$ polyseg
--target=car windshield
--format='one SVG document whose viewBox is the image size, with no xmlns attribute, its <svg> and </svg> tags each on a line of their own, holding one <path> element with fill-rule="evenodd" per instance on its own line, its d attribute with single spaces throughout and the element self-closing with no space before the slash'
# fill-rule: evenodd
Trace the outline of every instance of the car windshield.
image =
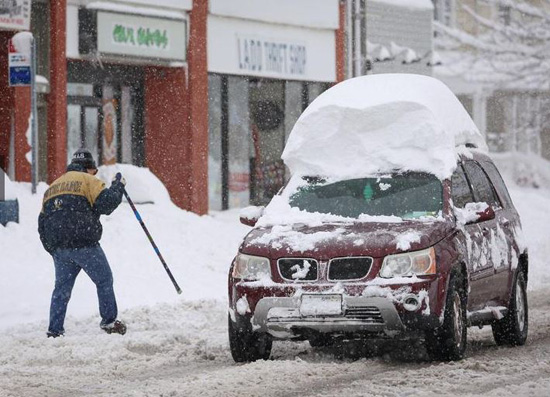
<svg viewBox="0 0 550 397">
<path fill-rule="evenodd" d="M 353 179 L 330 183 L 318 178 L 306 178 L 308 183 L 291 196 L 289 201 L 290 206 L 312 213 L 316 212 L 352 218 L 357 218 L 362 215 L 377 216 L 395 216 L 405 219 L 412 219 L 427 216 L 436 216 L 442 209 L 442 182 L 431 174 L 409 172 L 390 176 Z"/>
</svg>

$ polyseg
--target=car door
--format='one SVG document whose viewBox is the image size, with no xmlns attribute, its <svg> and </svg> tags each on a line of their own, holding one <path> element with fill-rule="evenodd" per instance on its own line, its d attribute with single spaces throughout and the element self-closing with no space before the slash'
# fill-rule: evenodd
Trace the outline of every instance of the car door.
<svg viewBox="0 0 550 397">
<path fill-rule="evenodd" d="M 480 226 L 476 223 L 468 223 L 459 227 L 463 258 L 468 269 L 469 281 L 470 287 L 473 283 L 472 276 L 476 273 L 479 280 L 482 253 L 480 247 L 482 247 L 483 237 Z M 475 202 L 472 189 L 460 162 L 452 176 L 451 185 L 453 204 L 456 210 L 464 210 L 467 204 Z M 483 298 L 479 292 L 477 283 L 475 287 L 470 289 L 468 304 L 468 310 L 476 310 L 478 306 L 483 304 Z"/>
<path fill-rule="evenodd" d="M 495 306 L 499 305 L 507 285 L 507 279 L 503 279 L 502 274 L 507 274 L 506 270 L 510 262 L 507 240 L 503 229 L 500 225 L 502 217 L 502 205 L 489 178 L 478 162 L 472 160 L 465 160 L 463 165 L 472 189 L 475 201 L 481 203 L 485 203 L 491 206 L 495 213 L 495 218 L 477 223 L 481 230 L 481 240 L 477 249 L 479 251 L 478 264 L 471 275 L 471 288 L 476 291 L 476 300 L 483 304 Z"/>
<path fill-rule="evenodd" d="M 480 164 L 490 179 L 492 184 L 501 203 L 501 207 L 495 209 L 495 215 L 497 222 L 497 227 L 500 228 L 499 235 L 501 241 L 504 235 L 506 242 L 506 248 L 509 254 L 509 261 L 495 266 L 496 276 L 498 285 L 504 286 L 502 302 L 505 307 L 509 296 L 509 291 L 513 278 L 513 273 L 518 264 L 519 258 L 523 252 L 516 241 L 518 230 L 521 230 L 521 225 L 519 215 L 514 206 L 505 184 L 499 172 L 494 164 L 490 161 L 482 161 Z"/>
</svg>

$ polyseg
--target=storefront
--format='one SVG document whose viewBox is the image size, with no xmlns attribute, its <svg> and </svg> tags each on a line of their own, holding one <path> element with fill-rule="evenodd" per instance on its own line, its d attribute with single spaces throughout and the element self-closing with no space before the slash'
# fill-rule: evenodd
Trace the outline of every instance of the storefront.
<svg viewBox="0 0 550 397">
<path fill-rule="evenodd" d="M 283 185 L 288 175 L 281 158 L 286 140 L 294 124 L 307 105 L 337 80 L 336 70 L 337 60 L 336 31 L 339 25 L 339 10 L 337 1 L 274 2 L 269 1 L 261 5 L 247 0 L 239 0 L 240 6 L 229 7 L 226 2 L 211 0 L 208 21 L 208 55 L 209 141 L 208 173 L 209 177 L 209 209 L 216 210 L 266 204 Z M 316 19 L 311 18 L 310 9 L 316 7 Z"/>
<path fill-rule="evenodd" d="M 50 8 L 47 1 L 12 0 L 0 2 L 0 168 L 4 169 L 10 178 L 25 181 L 30 181 L 30 170 L 31 166 L 28 155 L 30 148 L 27 136 L 30 112 L 30 87 L 10 87 L 9 82 L 8 69 L 9 65 L 8 56 L 8 42 L 18 31 L 31 30 L 36 40 L 38 63 L 37 78 L 38 120 L 39 142 L 41 149 L 45 151 L 47 109 L 46 102 L 46 96 L 49 91 L 48 77 L 48 45 Z M 45 180 L 46 164 L 45 160 L 40 162 L 38 167 L 41 179 Z"/>
<path fill-rule="evenodd" d="M 143 0 L 108 2 L 91 2 L 84 6 L 80 1 L 70 0 L 67 9 L 67 107 L 66 162 L 77 148 L 86 147 L 95 155 L 101 165 L 125 163 L 149 167 L 167 187 L 174 202 L 181 207 L 199 212 L 205 212 L 206 205 L 193 198 L 203 182 L 193 174 L 194 169 L 201 166 L 189 156 L 191 146 L 197 141 L 191 130 L 192 104 L 197 101 L 190 89 L 190 61 L 187 56 L 191 41 L 190 32 L 192 0 L 160 0 L 152 4 Z M 195 17 L 207 9 L 207 1 L 196 9 Z M 194 33 L 195 43 L 201 35 Z M 194 62 L 206 62 L 199 59 Z"/>
<path fill-rule="evenodd" d="M 151 9 L 118 3 L 106 3 L 94 2 L 85 7 L 68 5 L 68 32 L 78 30 L 76 35 L 68 35 L 68 52 L 67 117 L 67 159 L 78 147 L 86 147 L 97 157 L 100 164 L 128 163 L 141 166 L 145 165 L 145 82 L 148 69 L 152 66 L 167 68 L 184 69 L 187 55 L 188 18 L 184 8 L 162 11 L 157 8 Z"/>
</svg>

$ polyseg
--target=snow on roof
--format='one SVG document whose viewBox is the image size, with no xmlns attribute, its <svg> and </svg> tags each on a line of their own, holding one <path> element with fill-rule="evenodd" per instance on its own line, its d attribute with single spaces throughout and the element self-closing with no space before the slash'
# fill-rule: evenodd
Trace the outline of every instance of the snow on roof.
<svg viewBox="0 0 550 397">
<path fill-rule="evenodd" d="M 137 15 L 170 19 L 185 20 L 184 14 L 180 11 L 163 9 L 157 8 L 143 7 L 131 5 L 113 3 L 105 1 L 96 1 L 87 5 L 86 8 L 95 10 L 113 12 L 133 14 Z"/>
<path fill-rule="evenodd" d="M 395 6 L 402 7 L 418 9 L 424 9 L 433 10 L 434 7 L 431 0 L 372 0 L 375 2 L 387 4 Z"/>
<path fill-rule="evenodd" d="M 408 74 L 378 74 L 349 79 L 333 87 L 318 97 L 303 113 L 293 128 L 282 156 L 293 175 L 318 175 L 340 178 L 350 178 L 389 172 L 397 170 L 409 170 L 429 172 L 442 179 L 449 177 L 455 169 L 457 156 L 466 150 L 465 145 L 474 146 L 483 151 L 487 151 L 487 146 L 481 134 L 464 108 L 447 86 L 432 77 Z"/>
</svg>

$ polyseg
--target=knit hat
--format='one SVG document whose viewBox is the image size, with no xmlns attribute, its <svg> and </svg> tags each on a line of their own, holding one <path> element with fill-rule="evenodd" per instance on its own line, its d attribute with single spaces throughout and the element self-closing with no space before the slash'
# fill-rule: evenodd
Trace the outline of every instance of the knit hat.
<svg viewBox="0 0 550 397">
<path fill-rule="evenodd" d="M 82 148 L 76 151 L 73 155 L 72 159 L 71 164 L 76 164 L 80 165 L 86 169 L 97 169 L 97 167 L 92 155 L 90 151 L 86 149 Z"/>
</svg>

